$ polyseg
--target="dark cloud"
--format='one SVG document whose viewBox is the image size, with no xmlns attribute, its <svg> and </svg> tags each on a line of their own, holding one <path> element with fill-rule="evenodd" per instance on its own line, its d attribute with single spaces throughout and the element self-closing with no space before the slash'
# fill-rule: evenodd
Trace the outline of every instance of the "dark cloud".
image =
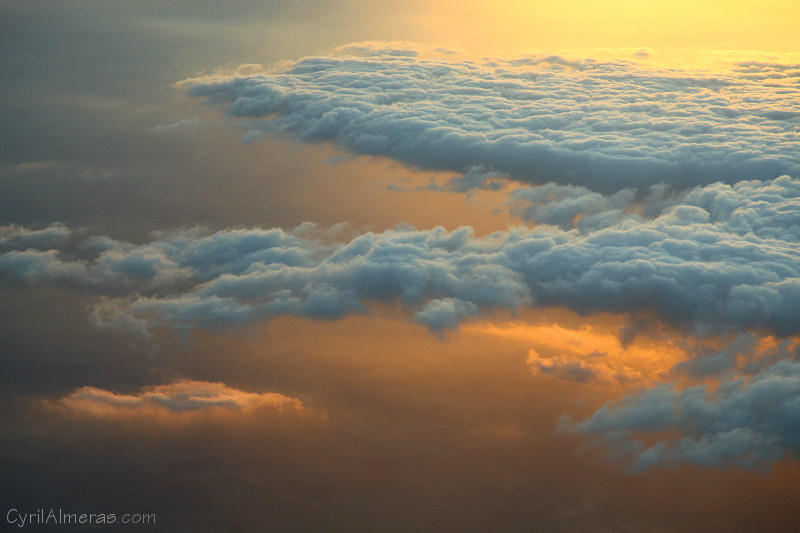
<svg viewBox="0 0 800 533">
<path fill-rule="evenodd" d="M 55 248 L 9 250 L 0 256 L 0 270 L 7 278 L 34 283 L 67 283 L 108 297 L 95 305 L 94 320 L 101 325 L 171 326 L 181 328 L 239 323 L 284 314 L 330 319 L 365 311 L 369 302 L 401 303 L 418 321 L 435 330 L 455 326 L 459 320 L 493 308 L 516 309 L 526 306 L 566 306 L 581 313 L 650 311 L 673 324 L 692 327 L 700 334 L 708 328 L 764 328 L 782 336 L 800 332 L 800 257 L 798 253 L 798 180 L 784 177 L 774 180 L 711 185 L 688 191 L 651 220 L 630 213 L 597 230 L 581 232 L 549 226 L 521 228 L 477 238 L 471 228 L 422 230 L 402 229 L 363 234 L 343 243 L 307 224 L 289 232 L 281 229 L 230 230 L 209 234 L 194 230 L 171 234 L 137 245 L 104 237 L 86 238 L 80 258 Z M 30 230 L 15 228 L 5 240 L 23 243 Z M 606 205 L 618 201 L 588 193 L 588 203 Z M 567 197 L 580 203 L 579 194 Z"/>
<path fill-rule="evenodd" d="M 279 70 L 246 75 L 215 75 L 188 79 L 180 84 L 189 95 L 226 107 L 229 117 L 248 119 L 247 127 L 259 131 L 288 133 L 307 143 L 333 142 L 357 154 L 385 156 L 421 168 L 465 172 L 474 167 L 487 168 L 526 182 L 579 185 L 610 194 L 624 188 L 644 188 L 663 182 L 680 187 L 753 179 L 765 180 L 800 172 L 800 150 L 793 121 L 798 95 L 794 77 L 788 74 L 769 88 L 734 71 L 713 75 L 701 72 L 645 68 L 629 63 L 600 62 L 592 59 L 574 61 L 555 56 L 533 56 L 514 61 L 488 60 L 482 63 L 408 57 L 367 44 L 353 45 L 362 56 L 308 57 Z M 363 47 L 373 51 L 364 57 Z"/>
<path fill-rule="evenodd" d="M 800 365 L 796 359 L 786 359 L 764 369 L 751 377 L 739 377 L 721 382 L 714 391 L 705 386 L 688 387 L 682 390 L 669 385 L 655 387 L 606 405 L 584 421 L 574 424 L 568 419 L 562 421 L 563 427 L 599 437 L 616 457 L 630 462 L 633 469 L 640 470 L 652 467 L 689 463 L 709 467 L 723 467 L 733 465 L 749 467 L 763 467 L 786 456 L 796 457 L 800 449 Z"/>
</svg>

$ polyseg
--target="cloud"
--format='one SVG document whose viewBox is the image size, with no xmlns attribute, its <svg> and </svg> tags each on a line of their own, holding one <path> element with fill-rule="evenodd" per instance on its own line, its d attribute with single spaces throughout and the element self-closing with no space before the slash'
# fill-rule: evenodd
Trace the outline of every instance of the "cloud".
<svg viewBox="0 0 800 533">
<path fill-rule="evenodd" d="M 63 261 L 57 257 L 57 250 L 39 251 L 30 249 L 25 251 L 11 251 L 0 255 L 0 269 L 12 277 L 32 282 L 44 281 L 49 282 L 71 282 L 86 279 L 87 275 L 87 268 L 85 263 L 81 261 Z"/>
<path fill-rule="evenodd" d="M 534 55 L 512 60 L 488 59 L 480 62 L 416 57 L 409 48 L 360 43 L 339 49 L 340 56 L 306 57 L 279 70 L 241 75 L 214 75 L 187 79 L 178 85 L 190 95 L 224 107 L 230 117 L 243 120 L 254 131 L 286 133 L 309 143 L 332 142 L 356 154 L 385 156 L 419 168 L 464 172 L 477 166 L 533 184 L 579 185 L 608 195 L 626 188 L 644 189 L 660 182 L 683 188 L 719 182 L 732 183 L 745 179 L 769 180 L 784 174 L 797 176 L 800 169 L 800 142 L 797 137 L 798 70 L 772 68 L 769 85 L 740 67 L 721 73 L 653 68 L 628 62 L 604 62 L 593 59 L 570 60 L 556 56 Z"/>
<path fill-rule="evenodd" d="M 176 131 L 182 129 L 195 127 L 199 124 L 199 120 L 196 116 L 191 118 L 185 118 L 175 122 L 171 124 L 159 125 L 153 127 L 148 130 L 150 131 L 160 133 L 167 133 Z"/>
<path fill-rule="evenodd" d="M 363 42 L 353 43 L 336 48 L 335 51 L 340 54 L 344 54 L 369 57 L 381 57 L 385 56 L 396 57 L 415 57 L 419 55 L 418 51 L 414 49 L 413 43 L 403 42 L 375 42 L 365 41 Z"/>
<path fill-rule="evenodd" d="M 471 167 L 462 174 L 451 178 L 442 183 L 431 177 L 430 184 L 408 188 L 392 182 L 387 185 L 387 190 L 404 191 L 412 190 L 419 191 L 449 191 L 470 193 L 475 190 L 484 190 L 495 191 L 500 190 L 506 187 L 508 183 L 508 176 L 494 172 L 482 167 Z"/>
<path fill-rule="evenodd" d="M 722 467 L 733 465 L 748 467 L 764 466 L 787 455 L 795 457 L 800 451 L 800 363 L 795 359 L 786 359 L 764 369 L 752 377 L 743 377 L 721 382 L 713 391 L 704 386 L 688 387 L 681 390 L 669 385 L 662 385 L 605 405 L 586 420 L 576 424 L 567 418 L 562 419 L 562 428 L 598 437 L 616 458 L 628 461 L 634 470 L 642 470 L 657 465 L 688 463 L 708 467 Z"/>
<path fill-rule="evenodd" d="M 607 354 L 596 352 L 590 353 L 581 358 L 574 355 L 564 355 L 542 356 L 535 349 L 530 349 L 527 362 L 533 374 L 549 374 L 568 381 L 583 383 L 593 381 L 608 383 L 641 381 L 643 377 L 641 373 L 627 366 L 614 361 L 610 361 Z"/>
<path fill-rule="evenodd" d="M 13 250 L 40 249 L 47 249 L 54 246 L 62 246 L 70 236 L 71 232 L 65 225 L 56 223 L 39 230 L 33 230 L 13 224 L 4 226 L 0 226 L 0 251 Z"/>
<path fill-rule="evenodd" d="M 564 315 L 562 310 L 555 313 L 535 313 L 541 323 L 518 320 L 504 323 L 496 320 L 465 324 L 462 329 L 466 333 L 476 333 L 493 337 L 503 344 L 511 341 L 528 351 L 527 365 L 534 375 L 548 374 L 564 380 L 580 382 L 599 382 L 609 384 L 623 384 L 661 379 L 677 362 L 686 360 L 690 353 L 697 351 L 696 343 L 686 343 L 677 335 L 664 329 L 657 332 L 651 331 L 627 342 L 623 338 L 628 322 L 626 318 L 618 317 L 618 322 L 612 326 L 600 326 L 596 320 L 587 320 L 583 317 Z M 569 326 L 575 320 L 575 326 Z"/>
<path fill-rule="evenodd" d="M 433 330 L 439 330 L 456 328 L 461 320 L 467 317 L 479 315 L 478 306 L 471 302 L 465 301 L 455 298 L 442 298 L 433 300 L 424 305 L 420 310 L 415 313 L 415 317 L 416 321 L 427 326 Z"/>
<path fill-rule="evenodd" d="M 610 196 L 605 196 L 583 187 L 550 183 L 540 186 L 523 188 L 513 191 L 509 203 L 513 212 L 525 219 L 542 224 L 555 225 L 565 229 L 576 227 L 583 230 L 607 227 L 617 223 L 622 219 L 632 214 L 636 197 L 635 191 L 631 189 L 624 189 Z"/>
<path fill-rule="evenodd" d="M 190 418 L 199 414 L 220 413 L 238 413 L 251 412 L 257 409 L 269 409 L 302 413 L 306 409 L 299 400 L 277 393 L 254 393 L 238 390 L 221 383 L 187 380 L 183 380 L 164 385 L 156 385 L 144 388 L 138 394 L 119 394 L 108 390 L 92 387 L 83 387 L 60 399 L 48 402 L 48 406 L 75 416 L 93 418 L 166 418 L 170 419 Z"/>
<path fill-rule="evenodd" d="M 703 377 L 717 374 L 734 369 L 739 358 L 743 356 L 753 356 L 757 347 L 758 337 L 751 333 L 745 333 L 738 336 L 736 340 L 721 350 L 701 354 L 691 359 L 676 364 L 673 370 L 679 373 L 685 373 L 695 377 Z"/>
<path fill-rule="evenodd" d="M 401 227 L 378 233 L 365 233 L 340 243 L 309 227 L 231 230 L 208 234 L 196 229 L 158 237 L 147 243 L 136 245 L 106 237 L 92 237 L 75 246 L 82 255 L 59 249 L 10 251 L 0 255 L 0 276 L 19 281 L 69 284 L 107 297 L 98 303 L 94 318 L 102 325 L 136 324 L 182 328 L 223 326 L 285 314 L 330 320 L 365 311 L 369 303 L 399 303 L 419 321 L 435 330 L 454 327 L 461 319 L 495 309 L 518 309 L 530 306 L 564 306 L 578 312 L 650 312 L 673 325 L 690 327 L 700 334 L 709 328 L 763 328 L 781 336 L 800 333 L 800 248 L 798 242 L 800 180 L 782 177 L 775 180 L 742 182 L 732 186 L 718 183 L 690 190 L 664 207 L 662 212 L 650 219 L 631 213 L 612 224 L 583 232 L 545 225 L 512 229 L 477 238 L 471 228 L 418 230 Z M 590 202 L 609 204 L 616 200 L 590 194 Z"/>
</svg>

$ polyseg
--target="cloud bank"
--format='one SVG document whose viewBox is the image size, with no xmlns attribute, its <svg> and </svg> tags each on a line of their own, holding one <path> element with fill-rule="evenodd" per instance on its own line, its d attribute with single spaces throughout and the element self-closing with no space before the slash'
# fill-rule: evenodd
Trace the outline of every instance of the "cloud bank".
<svg viewBox="0 0 800 533">
<path fill-rule="evenodd" d="M 691 190 L 650 219 L 632 213 L 607 226 L 584 232 L 543 225 L 476 237 L 471 228 L 419 230 L 401 228 L 359 235 L 344 243 L 305 224 L 290 232 L 282 229 L 240 229 L 207 234 L 197 229 L 159 237 L 147 243 L 133 244 L 106 237 L 73 237 L 74 243 L 60 248 L 38 236 L 65 231 L 61 226 L 33 232 L 24 228 L 5 228 L 2 246 L 15 248 L 0 254 L 0 274 L 11 282 L 56 283 L 99 295 L 93 316 L 100 325 L 123 325 L 144 330 L 155 326 L 216 327 L 287 314 L 333 320 L 351 313 L 364 313 L 370 303 L 400 303 L 419 322 L 435 330 L 456 327 L 461 320 L 495 309 L 517 309 L 530 306 L 564 306 L 579 312 L 649 312 L 674 325 L 689 327 L 700 333 L 709 328 L 762 328 L 780 336 L 800 333 L 800 181 L 785 176 L 774 180 L 741 182 L 732 186 L 719 183 Z"/>
<path fill-rule="evenodd" d="M 797 66 L 747 63 L 722 73 L 644 67 L 630 62 L 606 62 L 593 59 L 569 60 L 556 56 L 535 55 L 512 60 L 488 59 L 481 61 L 421 58 L 410 49 L 382 49 L 379 45 L 364 43 L 339 50 L 345 55 L 305 58 L 273 72 L 207 76 L 188 79 L 178 85 L 190 95 L 220 106 L 254 132 L 287 133 L 306 143 L 332 142 L 356 154 L 384 156 L 418 168 L 468 173 L 472 168 L 490 169 L 525 182 L 583 186 L 608 195 L 625 188 L 642 189 L 661 182 L 680 188 L 751 179 L 766 180 L 800 171 L 800 141 L 796 135 L 800 118 L 800 70 Z"/>
</svg>

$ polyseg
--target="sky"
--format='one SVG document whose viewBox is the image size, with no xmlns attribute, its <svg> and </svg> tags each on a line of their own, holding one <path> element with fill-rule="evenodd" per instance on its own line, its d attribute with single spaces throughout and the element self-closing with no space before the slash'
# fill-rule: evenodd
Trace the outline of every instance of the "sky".
<svg viewBox="0 0 800 533">
<path fill-rule="evenodd" d="M 538 2 L 191 0 L 6 0 L 0 7 L 0 497 L 8 528 L 35 527 L 36 513 L 154 514 L 154 525 L 94 524 L 99 531 L 674 532 L 795 531 L 800 466 L 800 41 L 794 27 L 800 11 L 793 1 L 634 2 L 630 0 Z M 50 523 L 50 527 L 82 532 L 88 525 Z"/>
</svg>

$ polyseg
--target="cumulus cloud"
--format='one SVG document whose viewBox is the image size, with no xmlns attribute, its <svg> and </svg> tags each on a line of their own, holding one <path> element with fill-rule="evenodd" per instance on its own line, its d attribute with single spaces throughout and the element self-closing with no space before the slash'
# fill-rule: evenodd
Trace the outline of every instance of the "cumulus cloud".
<svg viewBox="0 0 800 533">
<path fill-rule="evenodd" d="M 317 237 L 306 225 L 289 232 L 281 229 L 240 229 L 207 234 L 197 229 L 163 236 L 140 245 L 102 237 L 89 238 L 79 247 L 80 257 L 59 249 L 10 251 L 0 255 L 0 275 L 32 283 L 63 282 L 108 296 L 97 307 L 94 318 L 101 324 L 187 327 L 232 324 L 284 314 L 329 319 L 366 311 L 368 303 L 399 303 L 421 323 L 435 330 L 454 327 L 461 319 L 494 309 L 517 309 L 528 306 L 565 306 L 579 312 L 651 312 L 673 325 L 690 326 L 700 333 L 706 328 L 763 328 L 781 336 L 800 333 L 800 248 L 798 244 L 800 180 L 784 177 L 775 180 L 742 182 L 732 186 L 719 183 L 691 190 L 650 220 L 633 213 L 606 227 L 584 232 L 545 225 L 504 231 L 477 238 L 471 228 L 419 230 L 403 228 L 359 235 L 343 243 Z M 616 200 L 592 196 L 589 200 L 607 204 Z"/>
<path fill-rule="evenodd" d="M 688 463 L 710 467 L 737 465 L 747 467 L 761 467 L 787 456 L 796 456 L 800 450 L 800 363 L 795 359 L 786 359 L 762 370 L 754 376 L 723 381 L 714 391 L 705 386 L 689 387 L 681 390 L 669 385 L 662 385 L 605 405 L 586 420 L 577 424 L 566 418 L 562 420 L 562 427 L 598 437 L 603 444 L 609 446 L 611 455 L 629 462 L 634 470 L 642 470 L 657 465 Z"/>
<path fill-rule="evenodd" d="M 591 59 L 570 60 L 557 56 L 535 55 L 512 60 L 488 59 L 478 62 L 445 58 L 420 58 L 410 48 L 360 42 L 341 49 L 335 57 L 306 57 L 278 71 L 197 77 L 178 84 L 190 95 L 224 107 L 230 117 L 247 120 L 246 126 L 256 131 L 286 133 L 308 143 L 332 142 L 356 154 L 385 156 L 419 168 L 464 172 L 480 167 L 536 184 L 580 185 L 608 195 L 625 188 L 641 189 L 662 182 L 683 188 L 717 182 L 733 183 L 743 179 L 767 180 L 786 174 L 797 176 L 800 169 L 800 143 L 796 134 L 800 96 L 798 70 L 773 66 L 767 70 L 741 66 L 722 73 L 653 68 L 629 62 L 607 62 Z"/>
<path fill-rule="evenodd" d="M 242 412 L 251 412 L 256 409 L 268 409 L 297 412 L 304 412 L 305 408 L 299 400 L 277 393 L 255 393 L 238 390 L 221 383 L 187 380 L 183 380 L 164 385 L 148 386 L 136 394 L 120 394 L 103 389 L 92 387 L 83 387 L 60 399 L 47 403 L 50 407 L 64 411 L 71 415 L 94 418 L 126 418 L 130 417 L 189 418 L 198 414 L 217 412 L 231 413 Z"/>
</svg>

